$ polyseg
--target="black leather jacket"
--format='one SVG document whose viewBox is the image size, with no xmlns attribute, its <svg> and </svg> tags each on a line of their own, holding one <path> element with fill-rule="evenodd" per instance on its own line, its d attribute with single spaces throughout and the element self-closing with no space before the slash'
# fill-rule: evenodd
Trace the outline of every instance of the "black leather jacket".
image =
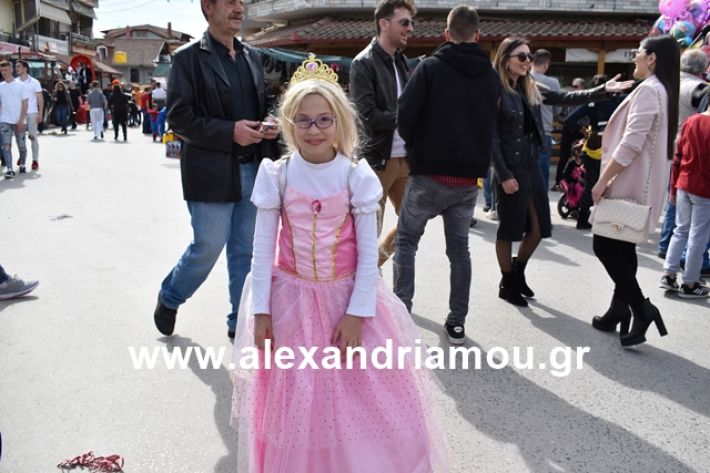
<svg viewBox="0 0 710 473">
<path fill-rule="evenodd" d="M 492 159 L 495 171 L 500 183 L 514 176 L 509 167 L 529 164 L 523 161 L 529 154 L 524 147 L 530 146 L 530 141 L 524 134 L 525 111 L 522 107 L 528 107 L 533 119 L 533 140 L 538 143 L 545 143 L 540 105 L 530 107 L 525 99 L 521 99 L 521 95 L 509 92 L 502 88 L 500 97 L 497 127 L 493 139 Z M 597 100 L 602 100 L 606 98 L 605 86 L 602 85 L 592 89 L 570 92 L 540 89 L 544 105 L 579 105 Z"/>
<path fill-rule="evenodd" d="M 394 132 L 397 128 L 397 85 L 393 67 L 394 62 L 400 74 L 402 90 L 407 82 L 410 72 L 405 56 L 399 50 L 395 54 L 394 60 L 380 47 L 375 37 L 369 45 L 354 58 L 351 66 L 349 88 L 351 100 L 355 103 L 364 131 L 359 158 L 365 158 L 374 169 L 383 169 L 390 157 Z"/>
<path fill-rule="evenodd" d="M 238 158 L 240 147 L 233 142 L 234 121 L 232 115 L 230 94 L 238 92 L 231 88 L 226 73 L 214 48 L 212 37 L 206 31 L 202 39 L 180 48 L 174 56 L 167 95 L 167 119 L 171 127 L 184 141 L 181 162 L 182 185 L 184 198 L 188 201 L 221 202 L 239 202 L 242 196 Z M 254 49 L 244 44 L 244 53 L 249 66 L 257 94 L 260 119 L 266 117 L 274 105 L 274 99 L 266 95 L 262 63 L 260 57 Z M 259 158 L 277 158 L 276 140 L 264 141 L 259 144 Z"/>
</svg>

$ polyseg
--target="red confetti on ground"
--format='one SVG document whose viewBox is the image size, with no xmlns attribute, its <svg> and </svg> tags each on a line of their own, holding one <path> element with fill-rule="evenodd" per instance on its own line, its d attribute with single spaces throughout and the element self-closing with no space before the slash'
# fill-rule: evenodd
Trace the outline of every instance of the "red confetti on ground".
<svg viewBox="0 0 710 473">
<path fill-rule="evenodd" d="M 87 468 L 90 473 L 112 473 L 123 472 L 124 461 L 122 457 L 118 455 L 101 456 L 97 457 L 91 451 L 89 452 L 58 464 L 57 467 L 63 470 L 72 470 L 78 468 L 82 469 Z"/>
</svg>

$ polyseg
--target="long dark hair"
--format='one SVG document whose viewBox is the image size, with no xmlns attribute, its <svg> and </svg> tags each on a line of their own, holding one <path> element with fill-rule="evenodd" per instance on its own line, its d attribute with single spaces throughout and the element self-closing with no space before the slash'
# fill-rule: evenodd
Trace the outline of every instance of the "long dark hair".
<svg viewBox="0 0 710 473">
<path fill-rule="evenodd" d="M 656 57 L 655 75 L 663 85 L 667 93 L 668 97 L 667 113 L 668 115 L 668 145 L 667 152 L 669 161 L 673 159 L 675 138 L 677 131 L 679 115 L 680 58 L 680 49 L 678 44 L 674 38 L 668 35 L 649 37 L 641 41 L 641 47 L 645 50 L 647 54 L 655 53 Z"/>
</svg>

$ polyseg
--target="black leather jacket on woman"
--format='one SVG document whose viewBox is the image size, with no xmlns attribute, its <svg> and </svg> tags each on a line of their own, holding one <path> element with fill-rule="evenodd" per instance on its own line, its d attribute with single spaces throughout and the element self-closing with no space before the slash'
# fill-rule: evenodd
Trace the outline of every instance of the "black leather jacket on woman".
<svg viewBox="0 0 710 473">
<path fill-rule="evenodd" d="M 493 140 L 492 162 L 500 183 L 514 177 L 509 167 L 530 164 L 524 160 L 529 156 L 529 151 L 524 148 L 530 146 L 530 142 L 525 135 L 525 111 L 523 107 L 528 107 L 528 112 L 532 117 L 532 128 L 533 140 L 538 143 L 545 143 L 540 105 L 530 107 L 525 99 L 521 99 L 522 95 L 510 93 L 503 89 L 501 92 L 497 125 Z M 607 97 L 604 84 L 595 88 L 575 92 L 556 91 L 540 88 L 544 105 L 579 105 L 597 100 L 602 100 Z"/>
<path fill-rule="evenodd" d="M 362 141 L 362 149 L 358 152 L 360 158 L 365 158 L 374 169 L 383 169 L 390 157 L 394 133 L 397 128 L 397 86 L 393 64 L 395 64 L 400 74 L 402 90 L 406 85 L 410 72 L 405 56 L 397 50 L 393 59 L 380 47 L 375 37 L 370 44 L 354 58 L 350 71 L 349 91 L 351 99 L 355 104 L 364 129 L 364 135 Z"/>
</svg>

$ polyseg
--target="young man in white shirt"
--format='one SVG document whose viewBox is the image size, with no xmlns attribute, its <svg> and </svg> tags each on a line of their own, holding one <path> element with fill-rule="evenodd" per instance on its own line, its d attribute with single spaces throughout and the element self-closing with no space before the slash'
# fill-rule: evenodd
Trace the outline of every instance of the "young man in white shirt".
<svg viewBox="0 0 710 473">
<path fill-rule="evenodd" d="M 24 135 L 24 123 L 27 112 L 29 94 L 27 92 L 24 86 L 14 80 L 12 64 L 8 61 L 2 61 L 0 64 L 0 71 L 3 81 L 0 85 L 0 144 L 2 148 L 4 160 L 7 167 L 5 177 L 9 179 L 16 175 L 12 168 L 12 139 L 13 135 Z"/>
<path fill-rule="evenodd" d="M 16 81 L 22 84 L 26 89 L 29 95 L 26 119 L 26 131 L 31 143 L 32 153 L 32 170 L 39 170 L 39 165 L 38 160 L 39 154 L 38 131 L 38 125 L 43 121 L 44 111 L 44 100 L 40 83 L 34 78 L 29 75 L 29 64 L 23 60 L 17 60 L 15 66 L 15 71 L 17 75 Z M 18 147 L 20 151 L 20 155 L 18 163 L 20 167 L 20 173 L 24 173 L 27 152 L 24 138 L 26 134 L 18 135 Z"/>
</svg>

